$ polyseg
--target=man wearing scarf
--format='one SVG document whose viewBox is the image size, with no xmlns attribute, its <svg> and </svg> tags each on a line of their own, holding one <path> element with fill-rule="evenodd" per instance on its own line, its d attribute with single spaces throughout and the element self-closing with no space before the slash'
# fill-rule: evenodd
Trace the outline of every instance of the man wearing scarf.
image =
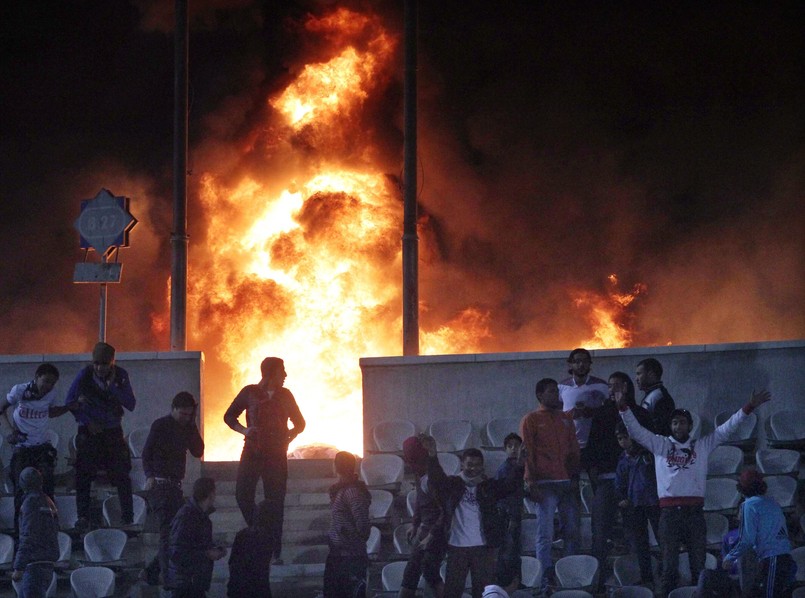
<svg viewBox="0 0 805 598">
<path fill-rule="evenodd" d="M 460 474 L 456 476 L 447 476 L 438 461 L 435 441 L 422 440 L 428 452 L 428 467 L 429 485 L 442 499 L 444 505 L 447 542 L 447 563 L 444 598 L 458 598 L 462 595 L 467 572 L 471 573 L 473 598 L 481 598 L 485 587 L 494 582 L 497 550 L 501 543 L 506 530 L 496 506 L 496 502 L 517 491 L 522 484 L 523 468 L 522 454 L 508 477 L 500 480 L 488 479 L 484 473 L 484 455 L 476 448 L 467 449 L 462 453 Z"/>
</svg>

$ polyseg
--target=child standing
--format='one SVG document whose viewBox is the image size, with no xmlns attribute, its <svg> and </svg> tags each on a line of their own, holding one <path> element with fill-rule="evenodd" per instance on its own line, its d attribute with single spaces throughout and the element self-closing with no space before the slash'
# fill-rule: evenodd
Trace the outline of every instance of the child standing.
<svg viewBox="0 0 805 598">
<path fill-rule="evenodd" d="M 676 587 L 678 573 L 679 551 L 680 544 L 687 545 L 692 579 L 696 580 L 704 568 L 706 551 L 706 524 L 703 511 L 706 479 L 709 454 L 720 444 L 726 441 L 752 411 L 772 398 L 768 391 L 753 392 L 750 401 L 713 432 L 698 439 L 691 439 L 692 415 L 684 409 L 678 409 L 673 412 L 671 420 L 671 436 L 666 437 L 653 434 L 638 423 L 624 396 L 619 395 L 617 399 L 622 418 L 631 438 L 647 448 L 655 457 L 655 469 L 659 502 L 661 509 L 659 538 L 662 555 L 662 578 L 660 595 L 665 596 Z"/>
<path fill-rule="evenodd" d="M 519 587 L 521 576 L 521 528 L 523 497 L 524 493 L 522 488 L 518 488 L 514 493 L 498 502 L 497 507 L 502 516 L 502 522 L 506 530 L 503 541 L 498 553 L 497 566 L 497 584 L 510 593 Z M 508 458 L 502 463 L 496 474 L 496 479 L 504 480 L 513 476 L 517 467 L 522 444 L 522 438 L 517 433 L 510 433 L 504 439 L 504 448 Z"/>
<path fill-rule="evenodd" d="M 659 526 L 660 512 L 654 468 L 654 461 L 651 454 L 630 438 L 624 422 L 618 422 L 616 429 L 616 438 L 623 451 L 618 462 L 615 475 L 615 488 L 619 503 L 623 511 L 624 530 L 629 541 L 631 551 L 637 555 L 641 576 L 640 584 L 654 584 L 649 547 L 648 524 L 659 538 Z"/>
</svg>

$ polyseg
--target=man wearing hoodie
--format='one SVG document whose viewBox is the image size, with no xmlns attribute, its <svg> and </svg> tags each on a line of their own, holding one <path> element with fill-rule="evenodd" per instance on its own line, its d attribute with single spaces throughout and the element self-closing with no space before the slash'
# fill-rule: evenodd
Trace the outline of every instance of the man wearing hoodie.
<svg viewBox="0 0 805 598">
<path fill-rule="evenodd" d="M 34 467 L 27 467 L 20 473 L 19 482 L 21 490 L 25 493 L 19 520 L 19 545 L 14 559 L 12 579 L 16 581 L 22 580 L 20 598 L 37 598 L 44 597 L 51 582 L 55 562 L 59 557 L 58 532 L 58 513 L 53 501 L 42 491 L 43 477 Z"/>
<path fill-rule="evenodd" d="M 428 484 L 441 499 L 444 506 L 447 543 L 447 563 L 445 581 L 444 598 L 458 598 L 462 595 L 468 570 L 472 576 L 472 598 L 481 598 L 484 588 L 494 582 L 497 549 L 503 541 L 506 529 L 497 507 L 497 502 L 516 492 L 522 485 L 522 455 L 506 479 L 487 479 L 485 475 L 483 454 L 476 448 L 465 449 L 461 458 L 461 470 L 459 476 L 447 476 L 438 461 L 435 442 L 422 443 L 428 449 Z"/>
<path fill-rule="evenodd" d="M 365 598 L 368 561 L 366 545 L 370 533 L 369 512 L 371 496 L 364 482 L 359 480 L 355 474 L 356 462 L 355 456 L 349 452 L 341 451 L 336 454 L 334 461 L 334 469 L 339 481 L 329 488 L 332 516 L 328 536 L 329 552 L 326 560 L 323 584 L 324 598 Z"/>
<path fill-rule="evenodd" d="M 214 561 L 224 558 L 227 552 L 223 547 L 215 546 L 212 533 L 212 523 L 209 516 L 214 510 L 216 495 L 215 481 L 211 478 L 203 477 L 194 482 L 193 496 L 185 502 L 172 521 L 170 537 L 168 568 L 165 587 L 171 591 L 171 598 L 203 598 L 211 584 Z"/>
<path fill-rule="evenodd" d="M 660 534 L 659 540 L 662 556 L 661 596 L 665 596 L 676 587 L 678 571 L 679 545 L 684 542 L 688 548 L 692 579 L 697 581 L 700 571 L 704 569 L 706 550 L 706 524 L 703 511 L 708 462 L 709 454 L 720 444 L 727 441 L 748 415 L 758 407 L 772 398 L 768 391 L 753 392 L 749 401 L 728 420 L 713 432 L 696 440 L 690 438 L 693 417 L 685 409 L 676 409 L 671 416 L 671 435 L 667 437 L 654 434 L 639 424 L 624 393 L 616 393 L 616 400 L 630 437 L 655 455 L 655 469 L 660 509 Z"/>
</svg>

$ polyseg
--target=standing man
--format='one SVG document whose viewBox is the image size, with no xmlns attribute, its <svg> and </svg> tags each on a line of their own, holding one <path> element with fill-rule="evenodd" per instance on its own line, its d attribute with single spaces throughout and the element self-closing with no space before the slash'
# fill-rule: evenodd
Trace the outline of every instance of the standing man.
<svg viewBox="0 0 805 598">
<path fill-rule="evenodd" d="M 210 515 L 214 510 L 216 495 L 215 480 L 208 477 L 201 477 L 194 483 L 193 496 L 185 502 L 172 521 L 169 548 L 168 574 L 166 580 L 166 586 L 170 591 L 171 598 L 204 598 L 211 584 L 214 562 L 226 557 L 227 549 L 214 545 Z"/>
<path fill-rule="evenodd" d="M 287 445 L 305 429 L 305 421 L 291 392 L 283 386 L 286 376 L 283 359 L 268 356 L 261 364 L 261 379 L 259 383 L 244 387 L 235 398 L 224 415 L 224 421 L 232 429 L 244 435 L 244 446 L 237 474 L 236 487 L 236 500 L 247 525 L 251 525 L 255 506 L 255 496 L 258 479 L 262 479 L 264 498 L 270 505 L 269 509 L 273 514 L 271 529 L 275 547 L 274 564 L 281 564 L 281 545 L 284 503 L 287 483 Z M 246 410 L 246 426 L 242 425 L 237 419 Z M 288 429 L 288 420 L 294 427 Z"/>
<path fill-rule="evenodd" d="M 578 545 L 579 497 L 578 483 L 580 452 L 576 431 L 572 420 L 563 412 L 557 381 L 546 377 L 536 384 L 535 393 L 540 407 L 524 417 L 520 426 L 526 458 L 525 463 L 525 480 L 526 498 L 533 503 L 537 514 L 536 556 L 543 568 L 542 589 L 547 590 L 550 572 L 552 568 L 551 549 L 554 536 L 554 516 L 558 512 L 563 536 L 565 556 L 575 554 Z"/>
<path fill-rule="evenodd" d="M 587 445 L 592 423 L 592 415 L 594 410 L 602 406 L 609 394 L 609 387 L 605 380 L 590 375 L 592 360 L 590 352 L 583 348 L 576 348 L 569 355 L 567 362 L 571 376 L 558 384 L 559 396 L 564 412 L 576 409 L 576 413 L 582 413 L 583 417 L 573 416 L 578 443 L 581 453 L 582 467 L 587 467 Z"/>
<path fill-rule="evenodd" d="M 151 585 L 158 585 L 160 573 L 165 577 L 167 570 L 167 554 L 171 521 L 183 504 L 182 483 L 185 473 L 187 450 L 196 458 L 201 458 L 204 451 L 204 443 L 195 421 L 197 403 L 190 392 L 179 392 L 172 400 L 171 413 L 154 421 L 152 425 L 143 450 L 142 457 L 146 480 L 145 488 L 148 493 L 148 502 L 158 521 L 160 538 L 158 553 L 145 570 L 147 582 Z"/>
<path fill-rule="evenodd" d="M 111 483 L 116 487 L 120 502 L 123 525 L 131 525 L 133 521 L 133 508 L 132 487 L 129 475 L 131 468 L 131 456 L 123 434 L 122 425 L 123 409 L 134 411 L 136 402 L 127 371 L 115 364 L 115 348 L 105 342 L 98 342 L 92 351 L 92 365 L 87 366 L 78 373 L 67 394 L 65 404 L 72 412 L 79 426 L 75 440 L 76 450 L 76 498 L 78 518 L 75 528 L 83 533 L 90 529 L 91 482 L 100 470 L 106 471 Z"/>
<path fill-rule="evenodd" d="M 7 440 L 14 448 L 10 467 L 12 480 L 15 488 L 15 513 L 19 513 L 24 493 L 19 484 L 19 475 L 26 467 L 34 467 L 42 474 L 42 490 L 52 499 L 54 494 L 54 470 L 57 453 L 56 448 L 50 444 L 47 433 L 49 428 L 48 419 L 62 415 L 68 411 L 68 406 L 54 406 L 55 395 L 52 391 L 59 378 L 58 368 L 49 363 L 43 363 L 37 367 L 34 378 L 31 382 L 14 385 L 5 398 L 0 398 L 0 414 L 6 413 L 9 407 L 13 407 L 12 415 L 9 421 L 12 431 Z"/>
<path fill-rule="evenodd" d="M 636 381 L 639 388 L 645 393 L 640 405 L 651 414 L 654 432 L 662 436 L 671 436 L 671 415 L 675 409 L 675 404 L 673 399 L 662 383 L 663 368 L 659 361 L 653 358 L 646 358 L 638 363 L 636 370 Z"/>
</svg>

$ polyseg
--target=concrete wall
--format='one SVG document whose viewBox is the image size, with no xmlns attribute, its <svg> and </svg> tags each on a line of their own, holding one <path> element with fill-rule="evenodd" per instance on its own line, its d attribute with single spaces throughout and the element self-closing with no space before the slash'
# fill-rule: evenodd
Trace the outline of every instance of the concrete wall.
<svg viewBox="0 0 805 598">
<path fill-rule="evenodd" d="M 128 371 L 138 404 L 133 412 L 124 411 L 123 426 L 125 434 L 138 427 L 149 427 L 155 419 L 169 413 L 172 398 L 178 391 L 189 391 L 199 400 L 203 401 L 201 380 L 203 365 L 203 355 L 199 352 L 140 352 L 136 353 L 117 353 L 116 363 Z M 60 379 L 55 388 L 57 405 L 62 405 L 71 384 L 77 373 L 91 361 L 91 354 L 63 355 L 22 355 L 0 356 L 0 391 L 6 394 L 13 385 L 31 380 L 38 365 L 44 362 L 52 363 L 59 369 Z M 60 457 L 66 455 L 69 441 L 75 433 L 77 426 L 71 414 L 51 420 L 52 428 L 59 432 L 60 440 L 58 449 Z M 195 480 L 200 474 L 200 462 L 192 457 L 188 457 L 186 481 Z M 8 465 L 9 448 L 4 441 L 1 454 L 4 465 Z M 8 425 L 3 421 L 3 436 L 8 430 Z"/>
<path fill-rule="evenodd" d="M 520 417 L 536 407 L 534 388 L 537 379 L 549 377 L 559 380 L 568 377 L 566 360 L 569 351 L 522 353 L 373 358 L 362 358 L 364 446 L 369 449 L 374 448 L 371 430 L 376 423 L 386 420 L 405 419 L 412 421 L 420 432 L 436 419 L 454 419 L 471 420 L 474 430 L 473 446 L 479 446 L 484 439 L 480 432 L 489 420 L 498 417 Z M 753 389 L 769 389 L 774 395 L 773 401 L 760 409 L 758 414 L 762 422 L 774 409 L 805 408 L 805 340 L 721 345 L 676 346 L 603 350 L 593 351 L 593 374 L 606 379 L 611 372 L 621 370 L 633 377 L 637 362 L 646 357 L 656 357 L 664 367 L 663 379 L 677 405 L 698 413 L 710 422 L 719 411 L 736 410 L 745 403 Z M 644 393 L 637 391 L 638 401 Z"/>
</svg>

